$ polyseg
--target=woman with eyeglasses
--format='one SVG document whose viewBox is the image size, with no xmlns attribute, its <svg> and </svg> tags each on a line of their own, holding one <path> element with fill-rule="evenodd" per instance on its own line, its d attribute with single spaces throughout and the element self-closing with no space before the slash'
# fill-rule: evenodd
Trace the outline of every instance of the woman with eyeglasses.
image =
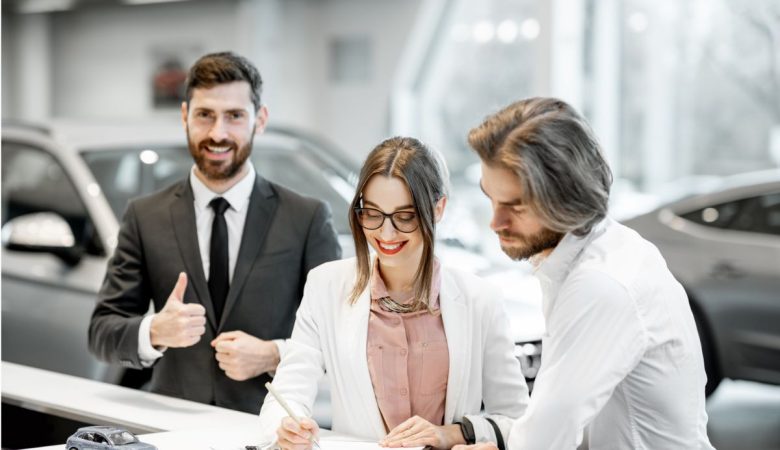
<svg viewBox="0 0 780 450">
<path fill-rule="evenodd" d="M 267 396 L 260 414 L 263 439 L 275 440 L 283 450 L 311 449 L 320 429 L 310 417 L 320 377 L 326 372 L 331 385 L 332 431 L 380 442 L 385 447 L 431 446 L 438 449 L 460 444 L 491 441 L 502 447 L 513 420 L 523 414 L 528 402 L 528 390 L 516 357 L 499 290 L 475 276 L 447 266 L 434 255 L 435 227 L 446 207 L 446 166 L 436 155 L 416 139 L 397 137 L 383 141 L 369 154 L 361 170 L 350 218 L 356 257 L 324 264 L 310 271 L 293 331 L 272 385 L 301 421 L 296 423 L 272 395 Z"/>
</svg>

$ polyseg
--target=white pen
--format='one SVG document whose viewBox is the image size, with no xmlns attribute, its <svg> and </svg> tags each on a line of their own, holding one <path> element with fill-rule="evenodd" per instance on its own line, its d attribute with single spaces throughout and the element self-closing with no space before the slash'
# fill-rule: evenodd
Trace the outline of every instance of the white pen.
<svg viewBox="0 0 780 450">
<path fill-rule="evenodd" d="M 265 386 L 270 394 L 272 394 L 277 401 L 284 409 L 291 418 L 299 425 L 301 425 L 301 421 L 298 417 L 289 406 L 283 398 L 272 386 L 270 382 L 266 382 Z M 310 440 L 317 448 L 321 449 L 317 439 L 315 437 L 312 433 Z"/>
</svg>

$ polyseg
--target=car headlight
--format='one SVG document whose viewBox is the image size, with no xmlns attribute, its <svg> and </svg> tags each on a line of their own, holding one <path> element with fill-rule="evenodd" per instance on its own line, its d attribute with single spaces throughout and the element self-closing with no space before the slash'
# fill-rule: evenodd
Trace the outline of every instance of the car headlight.
<svg viewBox="0 0 780 450">
<path fill-rule="evenodd" d="M 514 354 L 520 362 L 523 374 L 527 381 L 532 381 L 536 376 L 539 370 L 541 363 L 541 359 L 542 345 L 541 341 L 536 341 L 532 342 L 520 342 L 515 344 Z"/>
</svg>

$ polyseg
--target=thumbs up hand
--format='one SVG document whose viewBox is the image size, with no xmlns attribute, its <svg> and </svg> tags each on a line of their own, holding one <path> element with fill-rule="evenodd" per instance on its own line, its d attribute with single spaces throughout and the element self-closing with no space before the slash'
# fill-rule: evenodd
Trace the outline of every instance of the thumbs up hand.
<svg viewBox="0 0 780 450">
<path fill-rule="evenodd" d="M 152 345 L 158 348 L 163 347 L 179 348 L 191 346 L 198 342 L 205 331 L 205 309 L 202 305 L 194 303 L 185 304 L 183 300 L 187 285 L 187 274 L 182 271 L 164 307 L 152 318 L 150 332 Z"/>
</svg>

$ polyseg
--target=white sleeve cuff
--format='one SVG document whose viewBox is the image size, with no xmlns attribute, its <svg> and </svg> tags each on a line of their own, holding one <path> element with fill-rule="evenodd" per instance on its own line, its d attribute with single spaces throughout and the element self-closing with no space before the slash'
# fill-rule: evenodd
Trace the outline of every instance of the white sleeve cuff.
<svg viewBox="0 0 780 450">
<path fill-rule="evenodd" d="M 272 342 L 276 344 L 278 350 L 280 363 L 283 360 L 285 351 L 287 350 L 287 340 L 285 339 L 276 339 L 272 341 Z M 275 377 L 276 370 L 273 370 L 268 372 L 271 377 Z"/>
<path fill-rule="evenodd" d="M 155 315 L 147 315 L 142 321 L 139 328 L 138 345 L 138 353 L 141 364 L 145 367 L 151 367 L 157 359 L 163 356 L 163 352 L 165 348 L 158 350 L 153 347 L 151 343 L 151 322 L 154 316 Z"/>
<path fill-rule="evenodd" d="M 276 339 L 272 341 L 277 345 L 277 348 L 279 353 L 280 361 L 284 358 L 284 355 L 287 349 L 287 340 L 285 339 Z"/>
</svg>

